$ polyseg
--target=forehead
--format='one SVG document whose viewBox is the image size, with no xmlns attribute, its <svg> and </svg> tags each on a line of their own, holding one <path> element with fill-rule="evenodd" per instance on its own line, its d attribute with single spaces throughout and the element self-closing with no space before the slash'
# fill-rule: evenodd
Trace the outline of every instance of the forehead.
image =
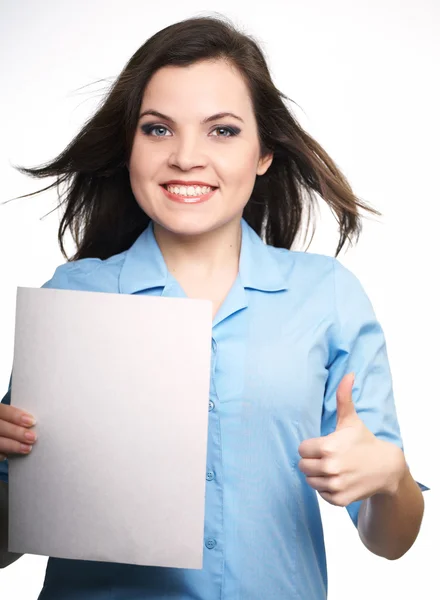
<svg viewBox="0 0 440 600">
<path fill-rule="evenodd" d="M 223 61 L 203 61 L 185 67 L 175 66 L 167 66 L 160 69 L 152 76 L 144 91 L 142 109 L 153 108 L 165 113 L 176 116 L 190 113 L 207 115 L 222 111 L 241 112 L 242 116 L 252 110 L 251 101 L 246 83 L 240 73 L 231 65 Z"/>
</svg>

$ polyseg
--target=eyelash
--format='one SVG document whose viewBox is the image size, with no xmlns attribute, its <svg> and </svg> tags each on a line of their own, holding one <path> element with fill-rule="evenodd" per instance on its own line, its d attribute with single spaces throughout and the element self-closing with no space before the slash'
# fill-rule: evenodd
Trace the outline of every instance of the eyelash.
<svg viewBox="0 0 440 600">
<path fill-rule="evenodd" d="M 231 134 L 226 136 L 225 135 L 221 136 L 215 136 L 213 137 L 227 138 L 234 137 L 238 135 L 241 131 L 240 129 L 235 127 L 229 126 L 216 126 L 213 131 L 219 129 L 223 129 L 229 132 Z M 145 135 L 151 135 L 152 130 L 159 128 L 168 129 L 166 126 L 158 124 L 146 124 L 140 127 Z M 156 138 L 169 137 L 167 136 L 151 136 Z"/>
</svg>

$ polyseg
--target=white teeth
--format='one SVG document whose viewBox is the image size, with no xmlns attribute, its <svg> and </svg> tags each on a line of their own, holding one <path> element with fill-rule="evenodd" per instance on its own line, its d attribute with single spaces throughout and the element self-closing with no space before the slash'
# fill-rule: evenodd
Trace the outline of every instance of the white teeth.
<svg viewBox="0 0 440 600">
<path fill-rule="evenodd" d="M 191 186 L 179 185 L 181 186 L 173 185 L 166 185 L 166 189 L 170 192 L 178 195 L 187 196 L 198 196 L 209 193 L 213 188 L 206 186 Z"/>
</svg>

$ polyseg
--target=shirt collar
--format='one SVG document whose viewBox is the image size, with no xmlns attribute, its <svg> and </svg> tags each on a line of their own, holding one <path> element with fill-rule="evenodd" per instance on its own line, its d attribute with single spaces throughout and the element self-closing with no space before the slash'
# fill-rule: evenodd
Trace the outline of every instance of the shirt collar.
<svg viewBox="0 0 440 600">
<path fill-rule="evenodd" d="M 119 286 L 120 292 L 130 294 L 157 287 L 165 287 L 168 276 L 168 270 L 162 254 L 154 236 L 153 223 L 151 220 L 147 227 L 126 252 L 126 256 L 120 273 Z M 248 224 L 245 220 L 241 218 L 242 236 L 239 269 L 240 280 L 244 288 L 274 292 L 288 289 L 286 278 L 282 273 L 275 257 L 271 250 Z"/>
<path fill-rule="evenodd" d="M 242 240 L 240 257 L 239 270 L 241 281 L 244 288 L 253 289 L 263 291 L 281 291 L 287 289 L 287 280 L 281 271 L 279 264 L 275 256 L 273 249 L 265 244 L 259 236 L 244 219 L 241 219 L 242 229 Z"/>
</svg>

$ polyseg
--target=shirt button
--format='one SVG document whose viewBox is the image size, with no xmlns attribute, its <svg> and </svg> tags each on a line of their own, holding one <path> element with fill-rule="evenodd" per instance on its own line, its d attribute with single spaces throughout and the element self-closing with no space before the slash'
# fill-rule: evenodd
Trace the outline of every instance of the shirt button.
<svg viewBox="0 0 440 600">
<path fill-rule="evenodd" d="M 212 351 L 215 353 L 217 349 L 217 344 L 215 340 L 213 338 L 212 340 L 212 345 L 211 343 L 212 349 Z"/>
<path fill-rule="evenodd" d="M 209 402 L 209 411 L 212 411 L 215 407 L 215 405 L 213 401 L 211 399 Z"/>
<path fill-rule="evenodd" d="M 212 481 L 214 478 L 214 472 L 212 471 L 207 471 L 206 475 L 206 479 L 209 481 Z"/>
<path fill-rule="evenodd" d="M 205 546 L 209 549 L 213 549 L 216 545 L 216 540 L 212 538 L 207 538 L 205 542 Z"/>
</svg>

